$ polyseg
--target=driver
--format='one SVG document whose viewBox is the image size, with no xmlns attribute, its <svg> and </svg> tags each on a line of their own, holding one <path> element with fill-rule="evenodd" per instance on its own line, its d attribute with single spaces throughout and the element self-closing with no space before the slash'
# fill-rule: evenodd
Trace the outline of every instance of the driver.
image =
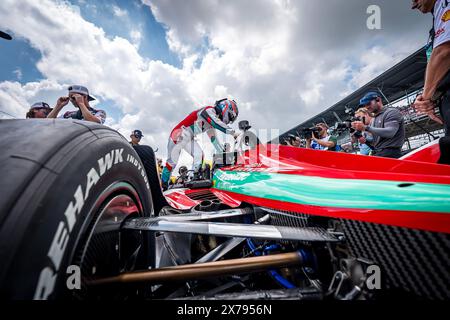
<svg viewBox="0 0 450 320">
<path fill-rule="evenodd" d="M 216 129 L 226 134 L 230 134 L 236 139 L 239 134 L 232 129 L 228 125 L 235 121 L 239 113 L 237 105 L 234 100 L 226 99 L 215 102 L 214 107 L 210 106 L 204 107 L 191 113 L 172 130 L 168 143 L 168 158 L 162 173 L 162 184 L 164 189 L 168 188 L 168 183 L 173 169 L 175 168 L 183 149 L 193 157 L 193 169 L 195 174 L 200 171 L 203 161 L 203 152 L 200 146 L 194 139 L 196 135 L 206 132 L 216 150 L 221 153 L 224 151 L 222 146 L 216 138 Z"/>
</svg>

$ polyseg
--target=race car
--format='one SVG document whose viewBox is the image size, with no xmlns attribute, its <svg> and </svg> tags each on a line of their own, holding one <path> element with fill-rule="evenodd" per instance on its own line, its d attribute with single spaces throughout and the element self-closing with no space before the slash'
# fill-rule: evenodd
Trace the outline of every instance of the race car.
<svg viewBox="0 0 450 320">
<path fill-rule="evenodd" d="M 216 155 L 211 172 L 204 174 L 202 180 L 186 181 L 162 193 L 153 150 L 145 146 L 132 147 L 119 133 L 105 126 L 74 120 L 37 120 L 1 120 L 0 189 L 0 296 L 6 299 L 291 299 L 307 300 L 336 299 L 342 300 L 404 298 L 450 299 L 450 166 L 436 164 L 440 146 L 435 142 L 397 160 L 258 143 L 248 149 Z"/>
</svg>

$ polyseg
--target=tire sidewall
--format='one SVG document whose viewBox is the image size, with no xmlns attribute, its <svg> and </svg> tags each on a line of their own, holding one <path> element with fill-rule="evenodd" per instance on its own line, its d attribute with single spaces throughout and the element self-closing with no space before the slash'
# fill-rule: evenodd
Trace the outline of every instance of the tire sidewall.
<svg viewBox="0 0 450 320">
<path fill-rule="evenodd" d="M 39 186 L 25 210 L 26 214 L 32 216 L 24 234 L 18 241 L 22 241 L 9 269 L 9 299 L 49 299 L 61 297 L 66 290 L 67 268 L 73 259 L 74 254 L 99 208 L 95 207 L 100 196 L 113 196 L 104 194 L 105 190 L 118 183 L 124 183 L 132 186 L 136 192 L 139 201 L 142 205 L 140 215 L 148 216 L 153 214 L 149 183 L 142 163 L 134 150 L 123 138 L 116 134 L 100 139 L 94 139 L 74 148 L 68 154 L 56 155 L 60 161 L 50 170 L 41 170 L 34 179 Z M 111 165 L 102 170 L 99 163 L 103 158 L 103 164 L 108 156 L 113 159 Z M 36 188 L 32 181 L 28 188 Z M 80 209 L 67 210 L 72 206 Z"/>
</svg>

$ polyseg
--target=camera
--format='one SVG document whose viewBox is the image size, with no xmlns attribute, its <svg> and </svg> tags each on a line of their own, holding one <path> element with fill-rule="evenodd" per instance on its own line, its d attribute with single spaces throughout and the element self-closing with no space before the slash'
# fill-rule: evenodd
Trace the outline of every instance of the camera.
<svg viewBox="0 0 450 320">
<path fill-rule="evenodd" d="M 292 145 L 295 141 L 297 137 L 295 135 L 291 134 L 287 134 L 286 136 L 281 143 L 283 145 Z"/>
<path fill-rule="evenodd" d="M 292 134 L 288 134 L 287 137 L 287 139 L 285 141 L 290 143 L 290 145 L 293 145 L 295 142 L 297 138 L 296 136 Z"/>
<path fill-rule="evenodd" d="M 335 129 L 350 129 L 353 122 L 355 122 L 359 121 L 365 123 L 365 117 L 351 117 L 350 119 L 343 122 L 339 122 L 335 124 Z"/>
<path fill-rule="evenodd" d="M 355 137 L 357 139 L 361 138 L 363 136 L 361 132 L 356 130 L 352 128 L 352 123 L 358 121 L 365 123 L 365 117 L 353 117 L 348 120 L 341 122 L 336 123 L 334 127 L 335 132 L 336 131 L 340 131 L 349 130 L 349 133 Z"/>
<path fill-rule="evenodd" d="M 321 128 L 315 127 L 310 127 L 312 128 L 308 128 L 302 129 L 302 136 L 306 139 L 311 139 L 313 135 L 313 134 L 317 137 L 321 131 Z"/>
<path fill-rule="evenodd" d="M 363 137 L 363 135 L 361 131 L 358 131 L 353 129 L 351 130 L 350 129 L 350 133 L 357 139 L 359 139 Z M 353 130 L 353 133 L 352 131 Z"/>
<path fill-rule="evenodd" d="M 78 103 L 77 105 L 76 99 L 73 95 L 72 97 L 69 97 L 69 101 L 72 102 L 72 103 L 75 107 L 79 108 Z"/>
<path fill-rule="evenodd" d="M 336 123 L 334 129 L 336 130 L 351 129 L 351 125 L 352 121 L 350 120 L 346 120 L 348 121 L 340 122 Z"/>
<path fill-rule="evenodd" d="M 249 121 L 245 120 L 241 120 L 243 121 L 240 121 L 238 125 L 239 129 L 240 130 L 245 132 L 249 130 L 251 127 L 249 123 Z"/>
</svg>

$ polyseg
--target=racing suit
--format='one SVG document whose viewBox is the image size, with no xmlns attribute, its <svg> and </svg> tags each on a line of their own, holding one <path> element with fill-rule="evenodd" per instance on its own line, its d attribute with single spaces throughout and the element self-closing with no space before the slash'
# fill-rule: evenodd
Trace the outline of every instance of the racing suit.
<svg viewBox="0 0 450 320">
<path fill-rule="evenodd" d="M 193 168 L 194 172 L 198 172 L 202 166 L 204 154 L 202 149 L 198 143 L 194 140 L 195 136 L 206 132 L 208 135 L 212 144 L 218 152 L 223 152 L 223 148 L 216 137 L 215 131 L 216 129 L 226 134 L 234 134 L 234 130 L 232 129 L 219 118 L 213 106 L 207 106 L 191 113 L 172 130 L 168 143 L 168 158 L 162 173 L 162 182 L 164 187 L 168 183 L 172 171 L 176 166 L 182 150 L 188 152 L 193 158 Z"/>
</svg>

